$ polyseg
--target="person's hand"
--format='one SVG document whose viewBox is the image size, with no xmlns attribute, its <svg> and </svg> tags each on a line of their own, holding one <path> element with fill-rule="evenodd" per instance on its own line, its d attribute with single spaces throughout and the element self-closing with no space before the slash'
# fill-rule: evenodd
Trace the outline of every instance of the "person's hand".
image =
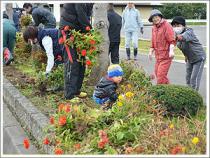
<svg viewBox="0 0 210 158">
<path fill-rule="evenodd" d="M 169 57 L 173 59 L 174 57 L 174 51 L 170 51 L 169 53 Z"/>
<path fill-rule="evenodd" d="M 148 57 L 150 61 L 152 61 L 152 57 L 154 52 L 154 48 L 150 48 L 149 54 Z"/>
<path fill-rule="evenodd" d="M 169 57 L 173 59 L 174 57 L 174 47 L 176 47 L 172 44 L 171 43 L 169 53 Z"/>
<path fill-rule="evenodd" d="M 143 34 L 144 33 L 143 28 L 142 26 L 140 32 L 141 30 L 141 34 Z"/>
<path fill-rule="evenodd" d="M 183 39 L 183 36 L 181 35 L 177 35 L 176 38 L 179 42 L 180 41 Z"/>
</svg>

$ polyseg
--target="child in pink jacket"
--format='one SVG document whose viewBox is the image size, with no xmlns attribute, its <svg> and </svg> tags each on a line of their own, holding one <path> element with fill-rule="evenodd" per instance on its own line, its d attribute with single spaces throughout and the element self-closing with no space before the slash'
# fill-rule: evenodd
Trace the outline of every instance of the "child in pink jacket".
<svg viewBox="0 0 210 158">
<path fill-rule="evenodd" d="M 175 37 L 174 32 L 172 27 L 163 17 L 162 13 L 158 10 L 154 9 L 156 10 L 152 10 L 150 17 L 148 20 L 153 23 L 152 34 L 152 45 L 150 49 L 149 55 L 149 59 L 152 60 L 152 56 L 155 52 L 156 63 L 155 64 L 155 73 L 157 80 L 157 84 L 168 84 L 169 82 L 169 80 L 167 76 L 172 60 L 174 56 Z"/>
</svg>

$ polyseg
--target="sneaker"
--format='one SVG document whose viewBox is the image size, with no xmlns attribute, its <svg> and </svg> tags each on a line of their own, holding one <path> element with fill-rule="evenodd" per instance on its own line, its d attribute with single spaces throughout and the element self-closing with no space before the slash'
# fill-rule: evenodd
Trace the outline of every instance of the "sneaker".
<svg viewBox="0 0 210 158">
<path fill-rule="evenodd" d="M 75 97 L 70 100 L 68 101 L 71 103 L 72 103 L 76 104 L 81 102 L 80 98 L 76 97 Z"/>
<path fill-rule="evenodd" d="M 134 56 L 134 60 L 137 60 L 137 56 Z"/>
<path fill-rule="evenodd" d="M 80 92 L 77 96 L 76 94 L 77 97 L 82 98 L 86 98 L 87 97 L 87 93 L 83 92 Z"/>
</svg>

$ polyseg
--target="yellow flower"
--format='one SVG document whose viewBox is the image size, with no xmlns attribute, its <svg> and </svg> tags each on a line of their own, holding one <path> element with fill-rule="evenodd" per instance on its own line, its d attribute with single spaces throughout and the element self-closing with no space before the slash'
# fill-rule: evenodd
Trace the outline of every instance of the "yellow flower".
<svg viewBox="0 0 210 158">
<path fill-rule="evenodd" d="M 134 93 L 130 92 L 128 92 L 124 95 L 126 95 L 126 97 L 130 98 L 134 96 Z"/>
<path fill-rule="evenodd" d="M 186 147 L 182 147 L 182 152 L 185 153 L 186 151 Z"/>
<path fill-rule="evenodd" d="M 124 104 L 121 102 L 117 102 L 117 103 L 118 106 L 122 106 Z"/>
<path fill-rule="evenodd" d="M 192 142 L 195 146 L 199 141 L 199 138 L 198 137 L 194 137 L 192 140 Z"/>
<path fill-rule="evenodd" d="M 123 100 L 124 98 L 124 96 L 123 95 L 119 95 L 118 98 L 119 100 Z"/>
<path fill-rule="evenodd" d="M 170 129 L 173 129 L 174 127 L 173 123 L 172 125 L 171 123 L 169 126 Z"/>
<path fill-rule="evenodd" d="M 132 88 L 131 84 L 127 84 L 128 89 L 131 89 Z"/>
</svg>

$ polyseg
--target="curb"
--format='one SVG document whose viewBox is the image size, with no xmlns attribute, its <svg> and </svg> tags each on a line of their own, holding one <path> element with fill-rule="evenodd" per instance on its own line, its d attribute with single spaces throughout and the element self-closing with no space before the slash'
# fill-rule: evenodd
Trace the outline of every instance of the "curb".
<svg viewBox="0 0 210 158">
<path fill-rule="evenodd" d="M 36 108 L 28 99 L 24 96 L 4 77 L 3 78 L 3 99 L 6 104 L 7 104 L 9 109 L 18 121 L 27 131 L 31 133 L 31 134 L 37 141 L 42 148 L 45 153 L 49 154 L 53 154 L 53 148 L 49 146 L 43 145 L 42 143 L 45 136 L 44 129 L 49 123 L 49 119 Z"/>
</svg>

